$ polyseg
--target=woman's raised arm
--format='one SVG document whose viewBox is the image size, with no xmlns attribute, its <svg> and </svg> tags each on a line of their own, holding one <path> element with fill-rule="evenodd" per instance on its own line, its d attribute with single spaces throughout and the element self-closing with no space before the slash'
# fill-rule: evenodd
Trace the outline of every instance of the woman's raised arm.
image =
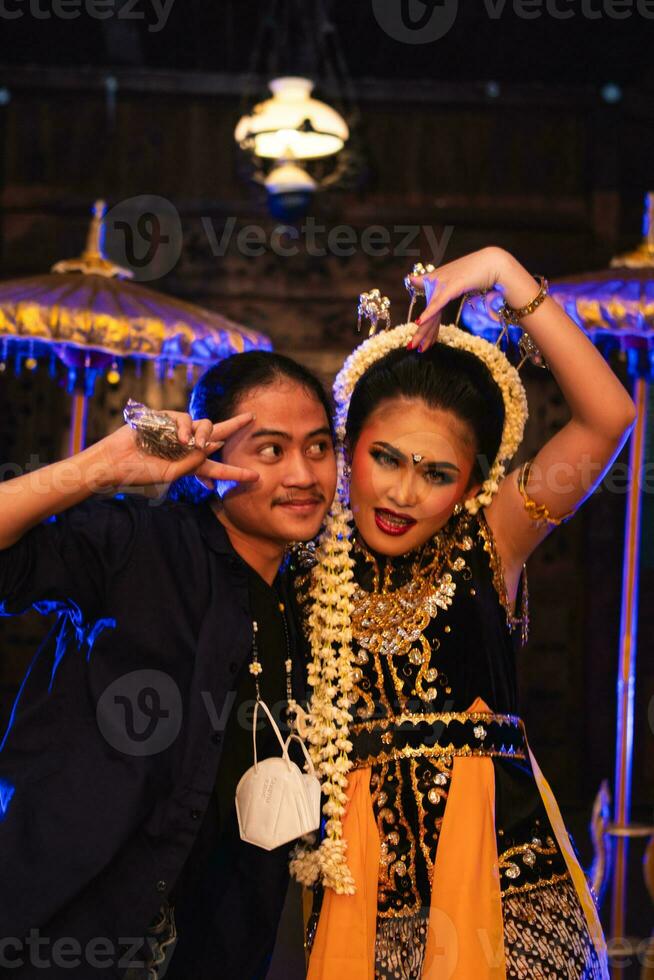
<svg viewBox="0 0 654 980">
<path fill-rule="evenodd" d="M 531 499 L 546 508 L 552 518 L 559 518 L 574 510 L 596 487 L 626 440 L 635 419 L 635 406 L 627 391 L 589 339 L 551 297 L 547 297 L 535 310 L 521 320 L 521 325 L 539 348 L 559 386 L 571 412 L 570 421 L 542 446 L 534 458 L 525 489 Z M 501 288 L 508 306 L 518 309 L 530 303 L 539 292 L 539 283 L 511 254 L 502 249 L 491 247 L 463 257 L 428 274 L 435 287 L 412 344 L 427 347 L 437 336 L 441 310 L 449 301 L 472 289 Z M 552 526 L 539 524 L 530 517 L 518 484 L 518 469 L 506 476 L 486 513 L 510 579 Z"/>
</svg>

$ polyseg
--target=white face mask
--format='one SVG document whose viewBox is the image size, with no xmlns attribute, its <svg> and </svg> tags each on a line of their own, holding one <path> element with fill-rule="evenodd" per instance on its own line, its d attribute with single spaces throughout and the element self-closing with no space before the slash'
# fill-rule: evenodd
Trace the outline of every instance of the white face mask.
<svg viewBox="0 0 654 980">
<path fill-rule="evenodd" d="M 236 809 L 241 839 L 267 850 L 271 850 L 318 829 L 320 822 L 320 784 L 305 744 L 299 735 L 291 734 L 285 742 L 269 709 L 263 700 L 257 699 L 253 715 L 254 764 L 240 779 L 236 789 Z M 282 749 L 282 755 L 258 761 L 256 742 L 257 711 L 260 703 L 267 715 Z M 289 758 L 288 747 L 291 739 L 298 740 L 307 761 L 308 772 L 304 772 Z"/>
</svg>

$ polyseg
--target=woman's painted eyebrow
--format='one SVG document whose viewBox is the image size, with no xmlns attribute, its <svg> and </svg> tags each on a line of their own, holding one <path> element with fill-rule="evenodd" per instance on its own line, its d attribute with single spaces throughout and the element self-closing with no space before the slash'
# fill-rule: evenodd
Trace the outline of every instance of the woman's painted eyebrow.
<svg viewBox="0 0 654 980">
<path fill-rule="evenodd" d="M 403 462 L 408 462 L 408 457 L 397 448 L 385 442 L 380 441 L 372 444 L 384 449 L 390 455 Z M 444 468 L 453 470 L 459 473 L 459 467 L 448 461 L 425 461 L 422 464 L 430 468 Z"/>
</svg>

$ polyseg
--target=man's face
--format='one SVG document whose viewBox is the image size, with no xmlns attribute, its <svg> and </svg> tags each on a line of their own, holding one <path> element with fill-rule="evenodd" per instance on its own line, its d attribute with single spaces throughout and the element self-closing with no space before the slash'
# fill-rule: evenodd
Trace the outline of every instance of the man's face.
<svg viewBox="0 0 654 980">
<path fill-rule="evenodd" d="M 221 453 L 221 460 L 227 464 L 249 468 L 260 473 L 258 482 L 220 488 L 223 521 L 234 530 L 251 538 L 283 546 L 292 541 L 309 540 L 317 534 L 334 496 L 337 476 L 334 450 L 328 420 L 323 406 L 309 390 L 288 379 L 280 379 L 272 384 L 252 390 L 238 402 L 237 412 L 252 412 L 256 418 L 227 441 Z"/>
</svg>

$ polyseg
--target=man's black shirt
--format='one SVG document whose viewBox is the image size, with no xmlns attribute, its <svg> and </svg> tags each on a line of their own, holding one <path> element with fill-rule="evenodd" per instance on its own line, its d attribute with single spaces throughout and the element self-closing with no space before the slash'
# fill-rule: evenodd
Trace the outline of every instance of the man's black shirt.
<svg viewBox="0 0 654 980">
<path fill-rule="evenodd" d="M 172 889 L 189 854 L 215 790 L 229 715 L 253 643 L 247 567 L 233 550 L 224 529 L 207 504 L 160 503 L 129 496 L 124 499 L 93 499 L 35 527 L 11 548 L 0 551 L 0 613 L 13 616 L 30 607 L 57 612 L 57 620 L 28 669 L 0 745 L 0 936 L 12 941 L 2 949 L 14 977 L 44 976 L 33 960 L 49 963 L 49 977 L 123 976 L 112 950 L 143 934 Z M 241 883 L 242 893 L 223 905 L 222 927 L 235 954 L 225 978 L 258 976 L 252 953 L 269 947 L 283 905 L 289 845 L 269 852 L 244 844 L 229 882 L 232 889 Z M 296 629 L 292 628 L 295 697 L 304 697 L 304 671 Z M 56 940 L 73 938 L 82 954 L 62 953 Z M 43 940 L 36 951 L 22 941 L 34 928 Z"/>
<path fill-rule="evenodd" d="M 269 853 L 241 841 L 235 809 L 235 791 L 240 777 L 253 763 L 252 714 L 256 690 L 248 659 L 241 667 L 234 704 L 225 731 L 226 750 L 221 759 L 214 791 L 193 848 L 170 897 L 175 909 L 178 939 L 166 976 L 167 980 L 187 980 L 191 978 L 230 976 L 237 964 L 229 957 L 238 956 L 238 967 L 243 971 L 243 952 L 229 947 L 232 916 L 225 910 L 237 900 L 242 904 L 242 914 L 252 921 L 261 914 L 260 904 L 249 883 L 259 877 L 278 889 L 283 900 L 286 890 L 285 871 L 275 852 Z M 246 566 L 251 617 L 258 625 L 257 640 L 258 658 L 263 668 L 259 678 L 260 695 L 271 710 L 285 739 L 288 733 L 284 708 L 287 699 L 285 661 L 289 654 L 280 602 L 288 607 L 287 580 L 279 574 L 273 586 L 268 585 L 255 571 Z M 257 751 L 259 759 L 281 754 L 281 748 L 265 714 L 259 710 L 257 724 Z M 242 976 L 264 977 L 269 953 L 254 949 L 249 973 L 242 972 Z M 274 924 L 269 922 L 265 931 L 270 935 Z M 217 971 L 218 961 L 223 972 Z"/>
</svg>

